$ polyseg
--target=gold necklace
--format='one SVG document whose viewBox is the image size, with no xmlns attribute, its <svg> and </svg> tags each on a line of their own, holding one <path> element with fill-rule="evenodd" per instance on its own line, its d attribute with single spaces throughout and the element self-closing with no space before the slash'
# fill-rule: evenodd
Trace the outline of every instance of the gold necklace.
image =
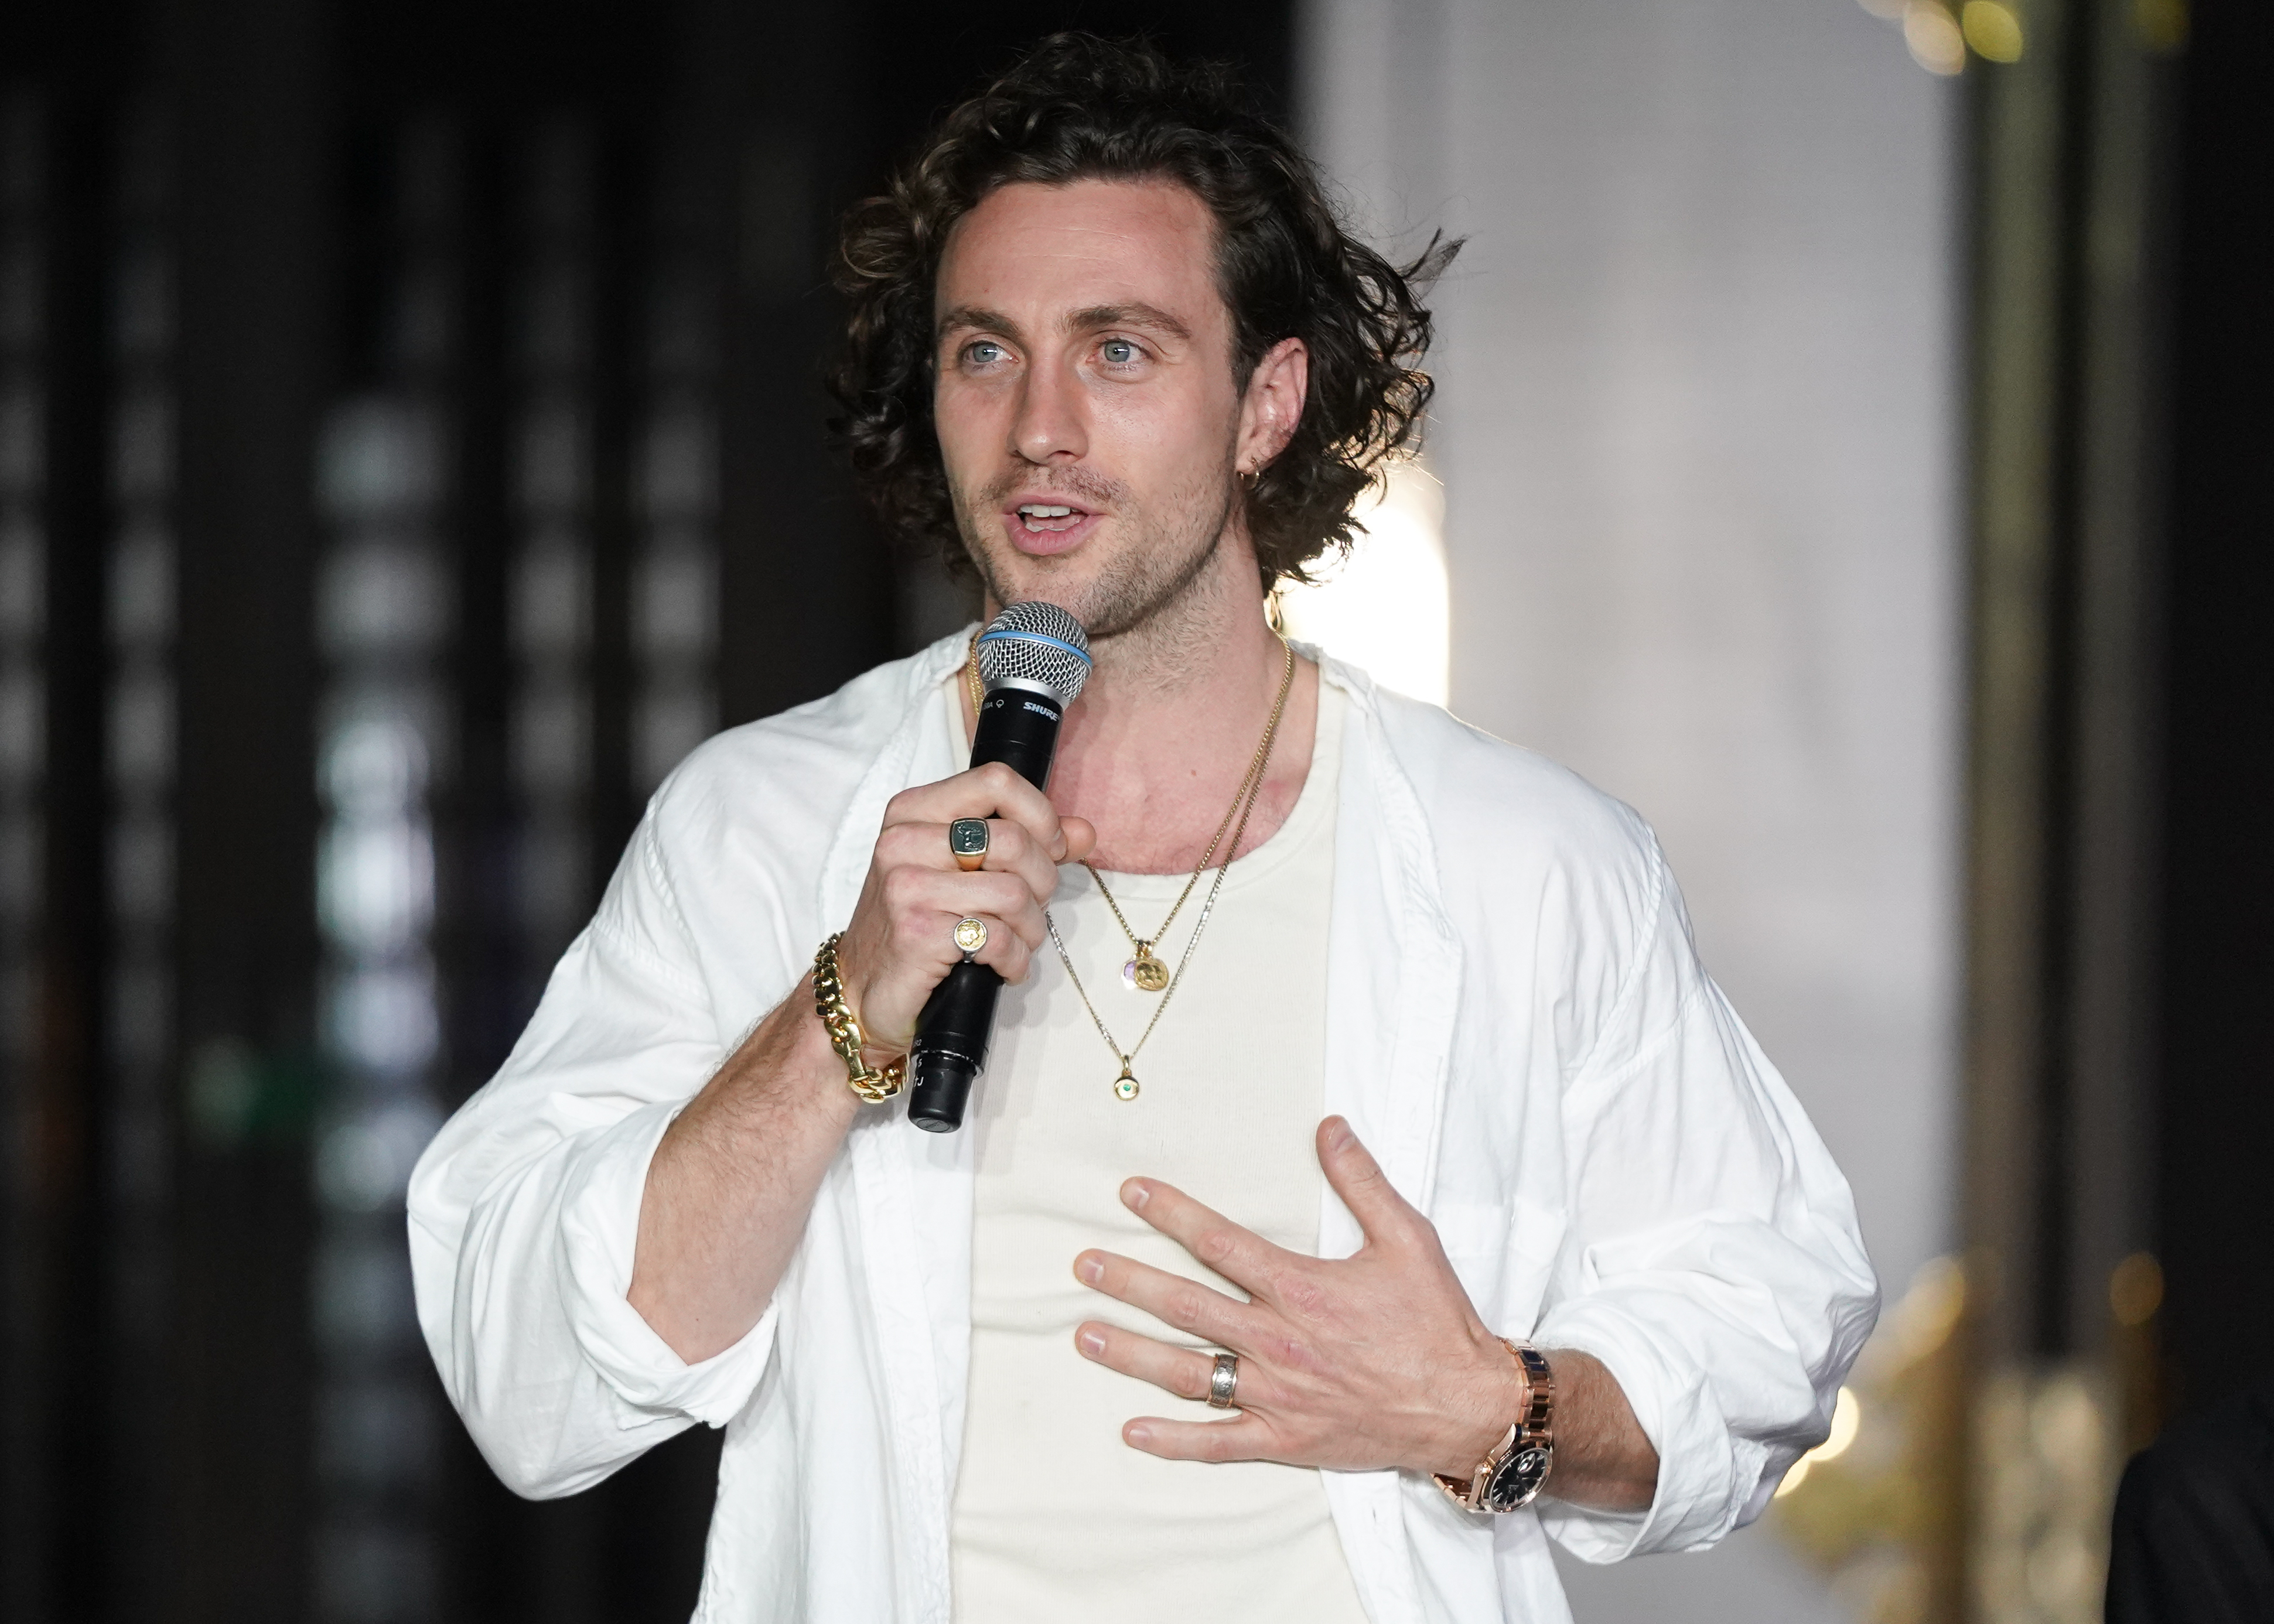
<svg viewBox="0 0 2274 1624">
<path fill-rule="evenodd" d="M 1049 910 L 1044 911 L 1046 928 L 1070 979 L 1100 1036 L 1121 1066 L 1112 1090 L 1125 1102 L 1137 1098 L 1141 1088 L 1133 1064 L 1168 1007 L 1206 928 L 1260 793 L 1263 774 L 1291 685 L 1294 655 L 1289 646 L 1280 690 L 1254 758 L 1232 808 L 1239 813 L 1226 858 L 1206 897 L 1193 930 L 1175 968 L 1163 982 L 1163 995 L 1135 1045 L 1125 1052 L 1088 996 Z M 1098 885 L 1111 906 L 1111 899 L 1100 879 Z M 1213 841 L 1203 867 L 1217 847 Z M 1122 918 L 1117 905 L 1113 906 L 1117 919 Z"/>
<path fill-rule="evenodd" d="M 1154 950 L 1166 939 L 1173 921 L 1188 899 L 1201 875 L 1209 868 L 1252 784 L 1262 773 L 1270 741 L 1291 685 L 1295 656 L 1282 636 L 1284 657 L 1282 682 L 1269 727 L 1205 851 L 1159 927 L 1150 937 L 1139 939 L 1094 864 L 1083 863 L 1132 946 L 1133 957 L 1124 965 L 1124 981 L 1133 989 L 1149 993 L 1163 993 L 1171 982 L 1171 972 Z M 965 668 L 975 717 L 983 703 L 983 691 L 977 663 L 975 635 L 969 648 Z"/>
<path fill-rule="evenodd" d="M 1163 993 L 1171 981 L 1170 972 L 1153 949 L 1166 940 L 1171 928 L 1201 874 L 1210 867 L 1234 816 L 1264 771 L 1269 746 L 1292 682 L 1294 655 L 1282 638 L 1284 658 L 1282 682 L 1270 722 L 1224 816 L 1193 872 L 1155 933 L 1148 938 L 1138 938 L 1094 864 L 1083 862 L 1131 944 L 1133 957 L 1124 966 L 1124 981 L 1133 989 L 1149 993 Z"/>
</svg>

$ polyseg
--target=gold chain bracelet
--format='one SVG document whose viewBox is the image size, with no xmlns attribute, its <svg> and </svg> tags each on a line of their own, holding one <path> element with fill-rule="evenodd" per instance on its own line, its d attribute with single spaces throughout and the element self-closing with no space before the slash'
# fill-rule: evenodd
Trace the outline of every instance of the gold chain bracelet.
<svg viewBox="0 0 2274 1624">
<path fill-rule="evenodd" d="M 872 1104 L 885 1102 L 901 1093 L 905 1079 L 906 1056 L 895 1057 L 881 1068 L 869 1068 L 862 1054 L 866 1040 L 857 1015 L 844 995 L 837 953 L 843 932 L 831 935 L 817 950 L 814 962 L 814 993 L 817 1010 L 832 1047 L 847 1065 L 849 1087 L 862 1101 Z"/>
</svg>

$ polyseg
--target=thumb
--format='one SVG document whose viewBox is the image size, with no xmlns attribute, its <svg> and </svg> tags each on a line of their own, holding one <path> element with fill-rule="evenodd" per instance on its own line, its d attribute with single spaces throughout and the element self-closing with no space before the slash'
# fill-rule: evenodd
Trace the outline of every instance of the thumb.
<svg viewBox="0 0 2274 1624">
<path fill-rule="evenodd" d="M 1060 820 L 1060 831 L 1065 844 L 1065 854 L 1059 861 L 1063 862 L 1077 862 L 1087 857 L 1096 846 L 1096 832 L 1094 825 L 1088 819 L 1070 816 Z"/>
<path fill-rule="evenodd" d="M 1399 1244 L 1410 1241 L 1426 1220 L 1397 1190 L 1344 1118 L 1336 1115 L 1322 1121 L 1317 1133 L 1317 1149 L 1323 1174 L 1370 1240 Z"/>
</svg>

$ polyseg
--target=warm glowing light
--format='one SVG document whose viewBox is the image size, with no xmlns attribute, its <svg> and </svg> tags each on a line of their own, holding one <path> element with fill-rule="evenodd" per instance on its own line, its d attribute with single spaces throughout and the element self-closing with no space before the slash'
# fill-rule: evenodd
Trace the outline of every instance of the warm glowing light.
<svg viewBox="0 0 2274 1624">
<path fill-rule="evenodd" d="M 2158 1262 L 2151 1254 L 2143 1252 L 2132 1254 L 2118 1264 L 2112 1273 L 2109 1288 L 2112 1310 L 2120 1325 L 2135 1328 L 2149 1323 L 2159 1308 L 2164 1296 L 2164 1278 Z"/>
<path fill-rule="evenodd" d="M 1854 1390 L 1843 1387 L 1837 1395 L 1826 1442 L 1802 1456 L 1788 1470 L 1773 1495 L 1780 1500 L 1800 1487 L 1815 1467 L 1836 1460 L 1855 1442 L 1862 1425 L 1862 1406 Z"/>
<path fill-rule="evenodd" d="M 2180 49 L 2187 41 L 2190 19 L 2188 0 L 2135 0 L 2134 17 L 2135 26 L 2145 45 L 2161 54 Z"/>
<path fill-rule="evenodd" d="M 1977 54 L 1992 62 L 2010 63 L 2020 59 L 2023 48 L 2023 36 L 2021 20 L 2013 9 L 1997 0 L 1966 0 L 1962 14 L 1962 36 Z"/>
<path fill-rule="evenodd" d="M 1441 484 L 1414 463 L 1397 463 L 1379 500 L 1361 506 L 1358 517 L 1362 532 L 1348 559 L 1321 566 L 1317 583 L 1282 587 L 1278 598 L 1289 635 L 1360 666 L 1382 686 L 1437 704 L 1447 703 L 1449 680 L 1449 583 L 1442 538 L 1443 499 Z"/>
<path fill-rule="evenodd" d="M 1861 1404 L 1852 1389 L 1843 1387 L 1837 1395 L 1834 1411 L 1826 1440 L 1810 1454 L 1818 1464 L 1838 1458 L 1854 1442 L 1861 1425 Z"/>
<path fill-rule="evenodd" d="M 1966 40 L 1959 23 L 1941 0 L 1909 0 L 1904 10 L 1902 26 L 1905 41 L 1914 59 L 1931 72 L 1945 76 L 1961 73 L 1965 63 Z"/>
</svg>

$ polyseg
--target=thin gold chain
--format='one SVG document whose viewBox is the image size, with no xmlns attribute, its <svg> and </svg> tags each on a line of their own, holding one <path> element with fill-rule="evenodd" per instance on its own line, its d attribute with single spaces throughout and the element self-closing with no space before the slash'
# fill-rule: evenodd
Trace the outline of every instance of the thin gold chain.
<svg viewBox="0 0 2274 1624">
<path fill-rule="evenodd" d="M 1284 665 L 1282 680 L 1269 725 L 1212 838 L 1163 920 L 1151 938 L 1138 938 L 1095 865 L 1083 862 L 1134 951 L 1141 957 L 1155 944 L 1165 940 L 1174 921 L 1192 892 L 1200 876 L 1208 870 L 1252 785 L 1263 771 L 1270 742 L 1291 687 L 1294 667 L 1294 652 L 1283 635 Z M 984 696 L 976 653 L 977 635 L 973 635 L 964 669 L 975 718 L 983 703 Z M 1239 838 L 1235 836 L 1232 849 L 1236 852 Z"/>
<path fill-rule="evenodd" d="M 1101 1038 L 1123 1069 L 1115 1085 L 1117 1094 L 1125 1100 L 1136 1097 L 1137 1086 L 1133 1070 L 1134 1062 L 1168 1008 L 1201 937 L 1231 865 L 1232 857 L 1228 853 L 1208 892 L 1193 931 L 1158 1003 L 1134 1047 L 1124 1051 L 1088 995 L 1049 909 L 1044 911 L 1046 926 L 1060 960 Z M 1293 655 L 1290 646 L 1280 690 L 1249 773 L 1233 806 L 1239 814 L 1229 853 L 1236 853 L 1261 792 L 1263 767 L 1268 762 L 1291 685 Z"/>
<path fill-rule="evenodd" d="M 1143 957 L 1153 945 L 1165 940 L 1172 923 L 1201 876 L 1212 864 L 1228 828 L 1252 786 L 1261 781 L 1271 741 L 1291 686 L 1294 666 L 1294 652 L 1282 637 L 1284 658 L 1282 683 L 1269 724 L 1226 813 L 1192 874 L 1152 937 L 1139 939 L 1094 864 L 1083 862 L 1136 953 Z M 1231 851 L 1237 853 L 1236 836 Z"/>
</svg>

